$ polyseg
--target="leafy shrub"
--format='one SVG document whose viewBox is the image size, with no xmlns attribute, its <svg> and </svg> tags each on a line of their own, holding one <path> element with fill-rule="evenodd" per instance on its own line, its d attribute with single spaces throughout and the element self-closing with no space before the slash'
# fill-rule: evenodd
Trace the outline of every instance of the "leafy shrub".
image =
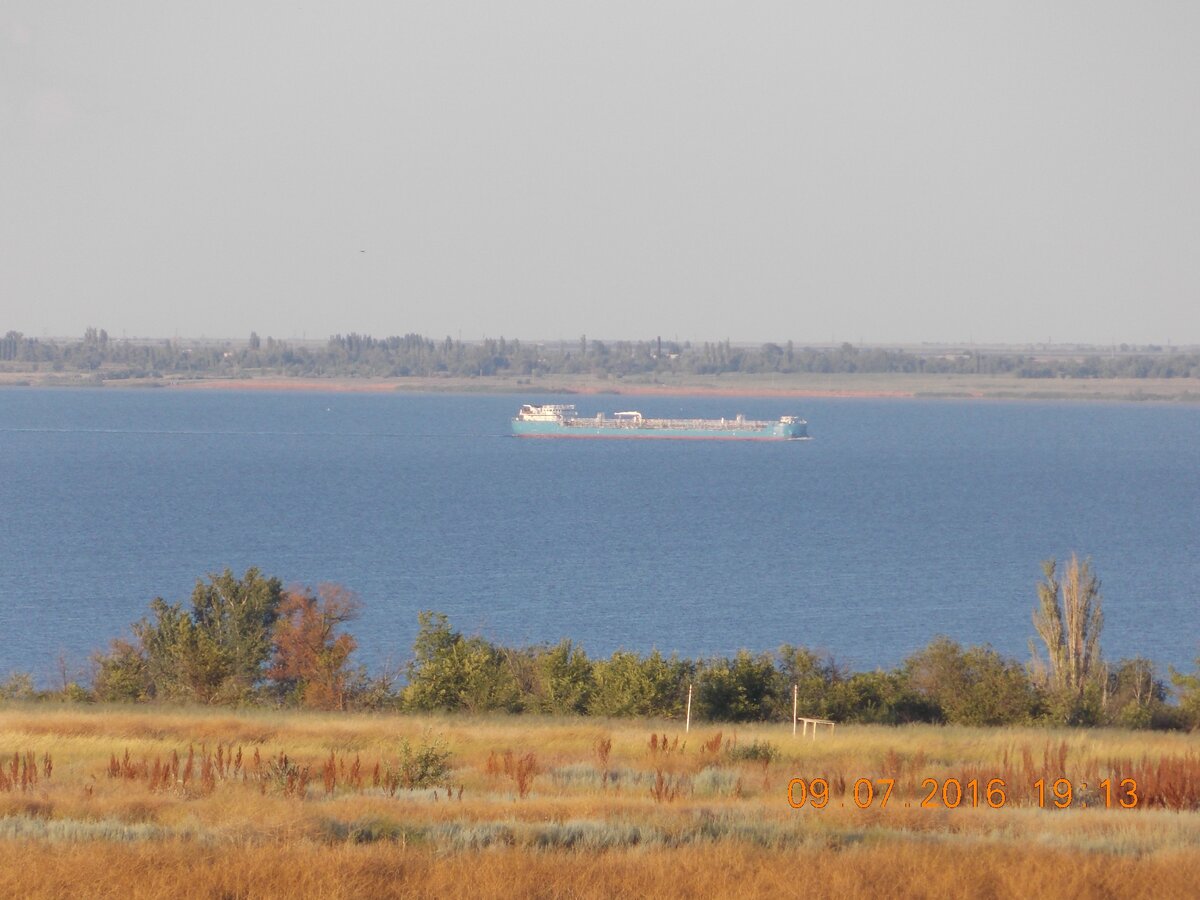
<svg viewBox="0 0 1200 900">
<path fill-rule="evenodd" d="M 0 682 L 0 701 L 13 701 L 24 702 L 33 700 L 37 698 L 37 694 L 32 677 L 28 672 L 13 672 L 4 682 Z"/>
<path fill-rule="evenodd" d="M 939 718 L 951 724 L 970 725 L 997 725 L 1026 723 L 1031 720 L 1036 710 L 1037 700 L 1032 684 L 1022 666 L 1001 656 L 989 646 L 973 646 L 964 650 L 954 641 L 943 636 L 934 639 L 928 646 L 909 657 L 904 664 L 908 688 L 937 709 Z"/>
<path fill-rule="evenodd" d="M 401 785 L 407 789 L 427 788 L 444 784 L 450 769 L 451 752 L 440 739 L 424 740 L 414 749 L 406 739 L 401 742 L 399 757 L 395 764 L 388 763 L 388 780 L 397 779 Z"/>
<path fill-rule="evenodd" d="M 714 659 L 706 665 L 699 685 L 698 698 L 701 715 L 711 720 L 736 721 L 762 720 L 770 717 L 772 707 L 776 706 L 779 694 L 784 689 L 770 654 L 753 655 L 743 649 L 732 659 Z"/>
<path fill-rule="evenodd" d="M 408 685 L 404 693 L 405 706 L 418 710 L 463 710 L 474 712 L 493 710 L 519 711 L 521 704 L 520 691 L 512 672 L 508 653 L 479 637 L 468 638 L 452 629 L 445 614 L 423 611 L 418 614 L 419 630 L 414 645 L 414 657 L 408 667 Z"/>
<path fill-rule="evenodd" d="M 768 741 L 755 741 L 749 744 L 733 744 L 726 751 L 727 758 L 733 762 L 745 761 L 750 762 L 771 762 L 781 757 L 781 751 Z"/>
<path fill-rule="evenodd" d="M 607 660 L 597 660 L 593 665 L 594 686 L 588 704 L 588 710 L 592 715 L 609 716 L 660 716 L 666 718 L 680 718 L 684 712 L 688 684 L 695 676 L 696 664 L 675 657 L 665 658 L 656 650 L 646 657 L 627 651 L 617 651 Z"/>
</svg>

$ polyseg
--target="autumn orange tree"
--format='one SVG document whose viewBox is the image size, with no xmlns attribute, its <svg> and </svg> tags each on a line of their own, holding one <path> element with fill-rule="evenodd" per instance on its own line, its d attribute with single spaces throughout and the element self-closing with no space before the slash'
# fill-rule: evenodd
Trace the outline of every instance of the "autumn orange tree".
<svg viewBox="0 0 1200 900">
<path fill-rule="evenodd" d="M 314 594 L 309 588 L 291 589 L 284 594 L 274 626 L 274 656 L 267 675 L 284 698 L 313 709 L 345 709 L 352 675 L 348 661 L 357 644 L 349 633 L 337 633 L 343 625 L 357 616 L 361 605 L 354 593 L 337 584 L 320 584 Z"/>
</svg>

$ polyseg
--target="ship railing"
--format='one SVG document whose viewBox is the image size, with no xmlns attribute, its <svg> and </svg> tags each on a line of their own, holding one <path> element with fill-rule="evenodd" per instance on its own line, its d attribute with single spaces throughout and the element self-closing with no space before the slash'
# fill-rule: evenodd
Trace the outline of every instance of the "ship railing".
<svg viewBox="0 0 1200 900">
<path fill-rule="evenodd" d="M 644 419 L 637 420 L 622 418 L 597 418 L 591 419 L 581 419 L 567 420 L 563 423 L 568 426 L 619 428 L 634 430 L 661 429 L 732 430 L 758 430 L 771 427 L 779 423 L 767 421 L 728 419 L 723 420 L 697 419 L 676 420 L 672 419 Z"/>
</svg>

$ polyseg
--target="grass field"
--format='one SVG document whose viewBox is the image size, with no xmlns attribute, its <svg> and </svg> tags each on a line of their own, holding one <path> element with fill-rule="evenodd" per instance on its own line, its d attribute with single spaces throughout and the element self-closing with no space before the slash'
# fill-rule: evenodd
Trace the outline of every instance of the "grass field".
<svg viewBox="0 0 1200 900">
<path fill-rule="evenodd" d="M 0 709 L 0 896 L 92 897 L 637 896 L 1192 896 L 1200 877 L 1200 740 L 1194 735 L 1084 730 L 848 727 L 807 739 L 792 736 L 790 726 L 692 726 L 650 721 L 392 716 L 33 706 Z"/>
</svg>

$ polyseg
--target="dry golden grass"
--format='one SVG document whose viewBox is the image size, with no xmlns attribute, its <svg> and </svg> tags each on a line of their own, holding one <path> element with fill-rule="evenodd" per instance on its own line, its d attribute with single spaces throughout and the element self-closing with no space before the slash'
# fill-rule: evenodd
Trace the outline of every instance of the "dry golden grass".
<svg viewBox="0 0 1200 900">
<path fill-rule="evenodd" d="M 845 727 L 808 741 L 779 725 L 700 727 L 685 735 L 676 723 L 492 717 L 382 716 L 156 709 L 31 707 L 0 710 L 0 768 L 11 783 L 0 792 L 0 896 L 520 896 L 761 895 L 850 896 L 1188 896 L 1200 873 L 1200 741 L 1188 734 L 1010 729 Z M 1007 791 L 1004 807 L 921 808 L 923 779 L 1004 779 Z M 385 779 L 404 741 L 416 748 L 439 741 L 452 754 L 448 773 L 431 786 L 413 789 Z M 1136 809 L 1105 808 L 1096 784 L 1133 775 L 1140 783 Z M 788 805 L 790 779 L 825 779 L 830 787 L 825 809 Z M 853 785 L 859 779 L 896 779 L 889 805 L 855 806 Z M 1073 782 L 1071 807 L 1055 810 L 1050 785 L 1060 776 Z M 1033 781 L 1046 778 L 1046 808 L 1039 808 Z M 37 781 L 24 771 L 33 759 Z"/>
<path fill-rule="evenodd" d="M 237 846 L 210 852 L 184 843 L 56 847 L 27 842 L 3 845 L 5 864 L 0 870 L 0 895 L 30 898 L 84 896 L 97 899 L 176 897 L 267 898 L 462 897 L 529 898 L 548 897 L 831 897 L 962 898 L 985 897 L 1076 898 L 1112 897 L 1155 898 L 1191 897 L 1200 874 L 1200 856 L 1191 851 L 1118 859 L 1090 853 L 991 846 L 972 848 L 937 846 L 913 848 L 891 844 L 785 854 L 741 846 L 604 853 L 531 853 L 509 849 L 446 855 L 396 845 L 319 847 L 301 843 L 269 848 Z"/>
</svg>

